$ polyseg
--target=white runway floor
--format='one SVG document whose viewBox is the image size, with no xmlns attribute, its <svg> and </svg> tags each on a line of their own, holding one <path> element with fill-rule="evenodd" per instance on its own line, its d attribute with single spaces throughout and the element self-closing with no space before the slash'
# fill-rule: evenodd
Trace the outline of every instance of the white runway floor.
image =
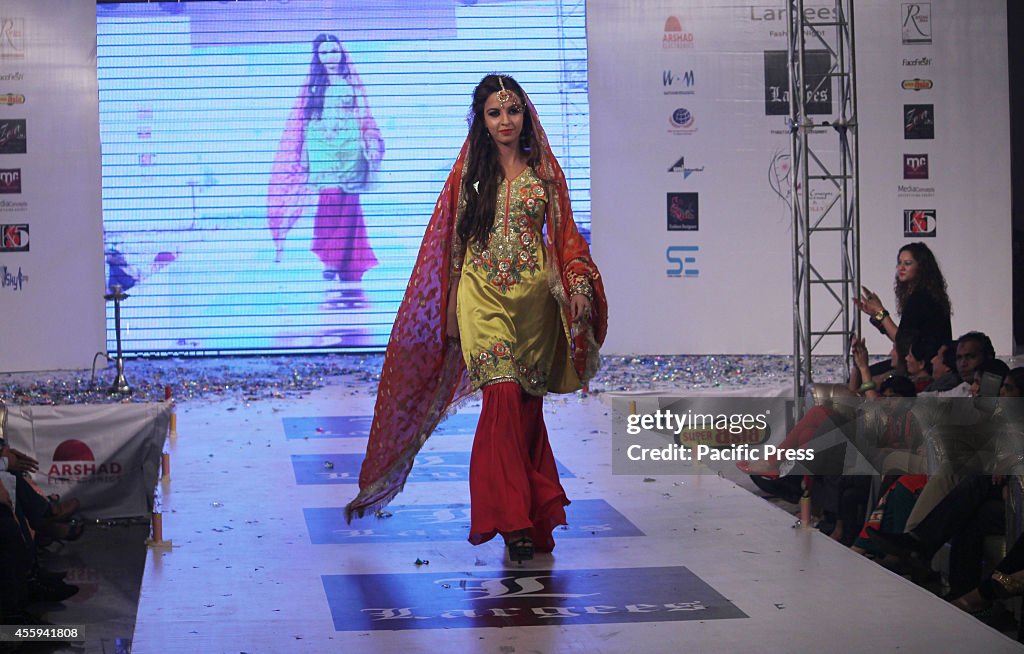
<svg viewBox="0 0 1024 654">
<path fill-rule="evenodd" d="M 239 399 L 188 402 L 178 408 L 177 433 L 170 443 L 172 477 L 162 485 L 163 536 L 172 546 L 148 550 L 132 649 L 136 654 L 330 652 L 630 653 L 635 652 L 1019 652 L 1023 647 L 933 595 L 812 530 L 794 528 L 794 517 L 727 479 L 714 476 L 624 476 L 611 474 L 610 406 L 607 396 L 549 396 L 545 410 L 554 452 L 563 469 L 563 484 L 574 505 L 567 508 L 570 529 L 556 535 L 556 550 L 522 566 L 507 563 L 499 540 L 475 548 L 466 541 L 468 486 L 462 476 L 472 438 L 472 418 L 459 418 L 429 440 L 406 489 L 389 508 L 391 518 L 347 527 L 339 510 L 356 493 L 347 462 L 361 458 L 366 438 L 338 432 L 338 416 L 370 416 L 373 406 L 372 385 L 341 380 L 301 398 L 246 403 Z"/>
</svg>

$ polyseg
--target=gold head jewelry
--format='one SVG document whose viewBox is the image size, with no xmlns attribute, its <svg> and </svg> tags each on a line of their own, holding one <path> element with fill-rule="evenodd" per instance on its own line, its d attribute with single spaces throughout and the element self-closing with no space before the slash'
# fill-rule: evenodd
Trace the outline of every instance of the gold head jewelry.
<svg viewBox="0 0 1024 654">
<path fill-rule="evenodd" d="M 507 90 L 505 88 L 503 81 L 503 76 L 498 75 L 500 90 L 496 92 L 496 98 L 503 109 L 504 105 L 511 100 L 512 94 Z"/>
</svg>

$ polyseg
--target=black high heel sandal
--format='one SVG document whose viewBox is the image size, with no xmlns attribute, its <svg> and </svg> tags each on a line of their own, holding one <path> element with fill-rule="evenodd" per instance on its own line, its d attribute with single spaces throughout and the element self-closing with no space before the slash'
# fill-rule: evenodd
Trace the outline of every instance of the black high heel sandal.
<svg viewBox="0 0 1024 654">
<path fill-rule="evenodd" d="M 524 535 L 508 542 L 509 559 L 518 563 L 534 559 L 534 544 L 529 535 Z"/>
</svg>

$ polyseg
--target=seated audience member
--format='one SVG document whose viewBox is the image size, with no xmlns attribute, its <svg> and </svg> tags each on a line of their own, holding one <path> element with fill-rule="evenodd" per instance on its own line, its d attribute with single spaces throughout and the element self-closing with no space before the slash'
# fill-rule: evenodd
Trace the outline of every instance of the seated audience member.
<svg viewBox="0 0 1024 654">
<path fill-rule="evenodd" d="M 931 358 L 932 376 L 932 382 L 922 391 L 929 393 L 951 390 L 960 384 L 961 380 L 957 372 L 956 361 L 957 341 L 950 341 L 941 345 L 937 353 Z"/>
<path fill-rule="evenodd" d="M 990 577 L 984 580 L 973 589 L 958 597 L 953 602 L 954 606 L 971 613 L 982 611 L 990 606 L 993 600 L 1010 598 L 1024 595 L 1024 534 L 1016 541 L 1001 561 L 996 565 L 995 570 Z"/>
<path fill-rule="evenodd" d="M 931 385 L 934 380 L 934 371 L 932 361 L 937 354 L 940 347 L 939 343 L 926 337 L 917 337 L 909 344 L 905 357 L 906 376 L 914 382 L 916 392 L 922 392 Z"/>
<path fill-rule="evenodd" d="M 995 358 L 994 348 L 988 336 L 981 332 L 972 331 L 964 334 L 957 340 L 956 355 L 956 371 L 961 380 L 960 384 L 946 391 L 932 391 L 921 393 L 920 396 L 945 397 L 970 397 L 970 385 L 973 381 L 975 369 L 984 362 Z"/>
<path fill-rule="evenodd" d="M 951 398 L 949 402 L 924 404 L 920 406 L 919 417 L 927 432 L 940 446 L 942 450 L 947 450 L 947 455 L 930 475 L 929 479 L 907 521 L 908 532 L 917 526 L 924 518 L 960 480 L 968 471 L 979 472 L 973 465 L 966 465 L 961 461 L 954 462 L 951 457 L 957 443 L 945 443 L 943 434 L 959 432 L 970 436 L 971 440 L 978 440 L 991 421 L 991 412 L 994 406 L 985 411 L 983 405 L 958 399 L 962 388 L 966 388 L 967 397 L 973 397 L 979 391 L 976 382 L 977 373 L 990 372 L 1004 378 L 1009 370 L 1005 363 L 988 355 L 985 349 L 972 339 L 958 345 L 958 367 L 961 378 L 966 380 L 947 394 L 933 393 L 929 397 Z M 930 395 L 922 392 L 922 396 Z"/>
<path fill-rule="evenodd" d="M 916 397 L 916 388 L 909 378 L 896 376 L 884 381 L 877 391 L 871 390 L 867 393 L 872 400 L 877 399 L 877 416 L 869 422 L 882 423 L 873 429 L 874 443 L 862 443 L 862 451 L 882 473 L 881 479 L 868 478 L 873 492 L 869 497 L 869 504 L 873 509 L 866 521 L 860 520 L 862 524 L 852 546 L 855 552 L 882 557 L 882 551 L 869 542 L 866 528 L 873 526 L 887 533 L 902 533 L 906 519 L 927 477 L 919 472 L 923 467 L 920 451 L 923 443 L 921 431 L 914 417 L 911 404 L 904 399 Z M 867 368 L 867 352 L 862 340 L 854 345 L 854 363 L 864 372 Z M 876 410 L 866 406 L 865 412 Z"/>
<path fill-rule="evenodd" d="M 31 605 L 40 602 L 62 602 L 78 592 L 78 587 L 63 582 L 63 573 L 55 573 L 42 569 L 37 559 L 32 530 L 24 511 L 24 504 L 30 506 L 38 493 L 33 486 L 23 483 L 21 478 L 38 470 L 38 462 L 32 457 L 9 446 L 3 438 L 6 430 L 6 409 L 0 402 L 0 473 L 12 474 L 16 479 L 17 499 L 13 504 L 4 486 L 0 486 L 0 581 L 5 591 L 0 591 L 0 613 L 4 624 L 46 624 L 25 610 Z"/>
<path fill-rule="evenodd" d="M 922 568 L 946 542 L 950 542 L 949 582 L 952 596 L 960 596 L 977 585 L 983 562 L 984 542 L 987 536 L 1004 534 L 1006 524 L 1002 488 L 1006 473 L 1015 471 L 1020 462 L 1015 452 L 999 452 L 993 449 L 999 456 L 994 462 L 993 474 L 968 474 L 960 477 L 956 484 L 916 525 L 908 526 L 905 534 L 893 533 L 876 528 L 867 530 L 873 543 L 888 553 L 918 563 Z M 991 421 L 999 427 L 990 433 L 1007 436 L 1007 442 L 1020 443 L 1020 426 L 1017 415 L 1010 415 L 997 409 Z M 998 393 L 1002 398 L 1017 397 L 1018 389 L 1012 376 L 1007 374 Z M 980 366 L 976 372 L 1002 373 L 1007 367 L 1000 361 L 993 359 Z M 983 436 L 973 445 L 980 448 L 986 448 L 985 439 L 992 436 Z M 971 391 L 977 394 L 979 386 L 975 382 Z"/>
</svg>

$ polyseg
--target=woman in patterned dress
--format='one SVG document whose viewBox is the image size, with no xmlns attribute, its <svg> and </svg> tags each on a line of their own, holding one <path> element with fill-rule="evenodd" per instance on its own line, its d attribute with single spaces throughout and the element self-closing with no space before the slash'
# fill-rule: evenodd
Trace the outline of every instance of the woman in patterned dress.
<svg viewBox="0 0 1024 654">
<path fill-rule="evenodd" d="M 470 474 L 471 513 L 470 542 L 480 544 L 501 533 L 513 560 L 521 561 L 554 547 L 552 529 L 565 522 L 566 495 L 560 484 L 542 415 L 542 400 L 545 393 L 577 391 L 597 370 L 599 345 L 604 339 L 608 313 L 600 275 L 572 218 L 566 179 L 553 155 L 532 103 L 517 82 L 509 76 L 487 75 L 474 90 L 469 134 L 436 206 L 388 345 L 367 453 L 360 479 L 360 495 L 346 508 L 349 517 L 382 507 L 400 491 L 415 454 L 440 420 L 460 400 L 482 388 L 483 405 L 471 455 Z"/>
<path fill-rule="evenodd" d="M 384 153 L 384 143 L 369 109 L 364 88 L 347 52 L 337 37 L 321 33 L 313 41 L 310 68 L 304 87 L 286 124 L 272 170 L 268 193 L 268 221 L 274 242 L 277 262 L 282 259 L 286 234 L 305 210 L 308 195 L 316 195 L 316 206 L 311 249 L 323 263 L 323 279 L 337 283 L 335 301 L 352 306 L 364 306 L 367 299 L 361 285 L 363 274 L 378 263 L 368 238 L 359 194 L 370 188 Z"/>
</svg>

